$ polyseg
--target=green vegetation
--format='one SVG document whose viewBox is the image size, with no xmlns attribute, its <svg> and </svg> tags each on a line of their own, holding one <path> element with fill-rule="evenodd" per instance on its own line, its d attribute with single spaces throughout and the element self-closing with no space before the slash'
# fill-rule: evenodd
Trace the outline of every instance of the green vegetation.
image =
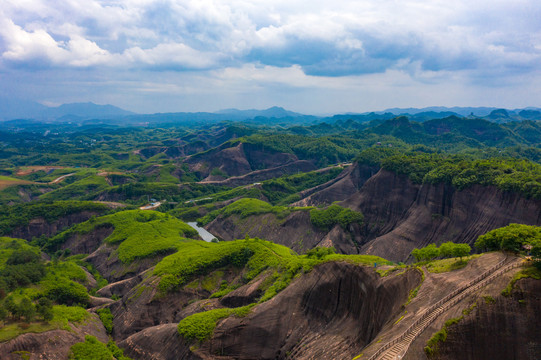
<svg viewBox="0 0 541 360">
<path fill-rule="evenodd" d="M 471 251 L 471 247 L 467 244 L 456 244 L 452 242 L 447 242 L 442 244 L 441 244 L 439 248 L 434 244 L 431 244 L 425 247 L 419 249 L 417 248 L 413 250 L 411 254 L 415 257 L 417 261 L 429 261 L 434 259 L 438 257 L 446 258 L 451 257 L 459 257 L 462 262 L 462 258 L 468 256 Z"/>
<path fill-rule="evenodd" d="M 271 213 L 275 215 L 279 218 L 285 218 L 294 211 L 303 210 L 309 210 L 312 208 L 296 207 L 274 206 L 264 201 L 256 199 L 247 198 L 243 198 L 221 209 L 213 211 L 198 220 L 198 224 L 202 226 L 207 224 L 219 216 L 226 217 L 235 215 L 242 219 L 251 216 Z"/>
<path fill-rule="evenodd" d="M 310 219 L 313 225 L 324 230 L 330 230 L 334 225 L 339 224 L 346 231 L 349 225 L 355 223 L 361 225 L 364 220 L 362 213 L 354 211 L 350 209 L 341 207 L 341 206 L 334 204 L 324 209 L 314 209 L 310 210 Z"/>
<path fill-rule="evenodd" d="M 510 296 L 514 287 L 515 283 L 519 280 L 523 278 L 531 278 L 541 280 L 541 269 L 534 266 L 529 267 L 525 268 L 515 274 L 507 286 L 502 292 L 502 296 Z"/>
<path fill-rule="evenodd" d="M 23 287 L 38 283 L 45 276 L 46 268 L 40 256 L 39 250 L 26 244 L 25 240 L 20 240 L 8 238 L 0 238 L 0 300 L 8 292 L 19 287 Z"/>
<path fill-rule="evenodd" d="M 27 323 L 13 320 L 8 324 L 4 324 L 4 326 L 0 328 L 0 342 L 6 341 L 25 333 L 39 333 L 56 329 L 62 329 L 71 331 L 70 323 L 78 324 L 83 323 L 88 319 L 89 315 L 85 309 L 80 307 L 70 307 L 63 305 L 54 305 L 52 308 L 52 319 L 45 321 L 33 319 L 33 322 Z"/>
<path fill-rule="evenodd" d="M 7 234 L 15 228 L 25 226 L 33 219 L 38 218 L 43 218 L 50 223 L 60 218 L 68 215 L 85 211 L 99 213 L 103 213 L 109 210 L 106 205 L 92 202 L 68 201 L 56 201 L 53 203 L 34 203 L 6 206 L 8 205 L 0 206 L 0 234 Z"/>
<path fill-rule="evenodd" d="M 168 214 L 145 210 L 127 210 L 98 218 L 94 218 L 77 225 L 71 229 L 48 240 L 44 247 L 52 253 L 70 237 L 79 234 L 86 234 L 101 227 L 114 227 L 114 232 L 104 240 L 108 243 L 118 246 L 118 256 L 121 261 L 128 264 L 138 259 L 174 252 L 183 241 L 185 236 L 192 237 L 197 237 L 197 231 L 188 225 Z"/>
<path fill-rule="evenodd" d="M 110 360 L 114 359 L 113 355 L 107 346 L 107 345 L 98 341 L 96 337 L 87 335 L 85 337 L 85 342 L 75 344 L 70 348 L 70 352 L 69 359 L 78 360 Z"/>
<path fill-rule="evenodd" d="M 249 305 L 243 307 L 231 309 L 227 308 L 216 309 L 200 313 L 197 313 L 187 317 L 178 324 L 178 331 L 180 335 L 189 340 L 196 339 L 200 341 L 203 341 L 211 337 L 218 321 L 229 316 L 234 315 L 238 317 L 243 317 L 248 314 L 253 305 Z"/>
<path fill-rule="evenodd" d="M 111 334 L 113 329 L 113 316 L 109 308 L 101 308 L 103 309 L 99 309 L 96 311 L 106 330 L 108 334 Z"/>
<path fill-rule="evenodd" d="M 286 205 L 292 201 L 288 201 L 297 193 L 303 190 L 311 188 L 324 183 L 335 178 L 343 171 L 343 167 L 333 167 L 326 171 L 322 172 L 311 172 L 296 174 L 268 180 L 262 182 L 262 193 L 268 200 L 271 204 L 280 205 Z"/>
<path fill-rule="evenodd" d="M 473 255 L 463 259 L 459 258 L 450 258 L 432 261 L 427 264 L 426 265 L 427 270 L 432 273 L 441 273 L 453 271 L 458 270 L 464 268 L 468 264 L 471 259 L 474 259 L 482 255 Z"/>
<path fill-rule="evenodd" d="M 537 254 L 537 252 L 541 250 L 541 227 L 537 226 L 532 226 L 520 224 L 511 224 L 507 226 L 493 230 L 481 236 L 476 241 L 474 246 L 478 249 L 488 251 L 503 250 L 517 253 L 525 250 L 525 247 L 531 247 L 532 254 Z M 541 261 L 541 254 L 535 256 L 537 261 Z"/>
<path fill-rule="evenodd" d="M 541 165 L 525 160 L 506 159 L 498 158 L 473 160 L 460 156 L 448 156 L 440 154 L 408 154 L 391 156 L 381 159 L 381 166 L 386 169 L 401 174 L 406 174 L 414 183 L 447 183 L 461 190 L 476 184 L 487 186 L 495 186 L 504 191 L 516 192 L 528 197 L 541 199 Z"/>
<path fill-rule="evenodd" d="M 438 350 L 439 344 L 445 342 L 447 338 L 447 332 L 449 327 L 457 323 L 462 320 L 463 316 L 454 318 L 447 320 L 441 330 L 433 334 L 427 343 L 427 345 L 424 349 L 425 353 L 427 357 L 431 358 L 438 354 Z"/>
<path fill-rule="evenodd" d="M 359 264 L 371 264 L 375 262 L 386 263 L 384 259 L 375 256 L 361 255 L 350 255 L 330 254 L 319 258 L 305 255 L 299 256 L 286 247 L 266 241 L 257 239 L 247 239 L 226 242 L 210 243 L 198 241 L 188 241 L 184 242 L 177 253 L 168 256 L 156 265 L 154 273 L 161 277 L 160 288 L 162 292 L 173 291 L 180 286 L 189 282 L 194 276 L 207 274 L 216 269 L 226 266 L 231 266 L 246 269 L 243 273 L 243 282 L 247 283 L 265 270 L 273 269 L 276 273 L 272 283 L 265 291 L 260 301 L 265 301 L 271 298 L 277 293 L 287 287 L 292 279 L 300 273 L 310 271 L 312 267 L 325 261 L 347 261 Z"/>
</svg>

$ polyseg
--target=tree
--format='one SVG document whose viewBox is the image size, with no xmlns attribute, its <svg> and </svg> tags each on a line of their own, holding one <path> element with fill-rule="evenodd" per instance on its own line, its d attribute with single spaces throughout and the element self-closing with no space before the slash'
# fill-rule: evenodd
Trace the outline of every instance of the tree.
<svg viewBox="0 0 541 360">
<path fill-rule="evenodd" d="M 427 260 L 431 260 L 439 256 L 440 253 L 438 248 L 437 248 L 435 244 L 430 244 L 424 248 Z"/>
<path fill-rule="evenodd" d="M 437 248 L 435 244 L 431 244 L 421 249 L 414 249 L 411 254 L 415 257 L 417 261 L 424 261 L 422 260 L 428 261 L 433 259 L 439 256 L 440 252 L 438 248 Z"/>
<path fill-rule="evenodd" d="M 23 297 L 19 304 L 18 308 L 20 316 L 24 317 L 27 322 L 31 322 L 34 318 L 36 311 L 34 304 L 31 301 L 28 297 Z"/>
<path fill-rule="evenodd" d="M 0 322 L 1 320 L 3 324 L 8 315 L 8 312 L 4 306 L 0 306 Z"/>
<path fill-rule="evenodd" d="M 452 256 L 457 257 L 459 257 L 462 262 L 462 257 L 468 256 L 469 255 L 471 251 L 471 247 L 467 244 L 452 244 L 454 245 L 452 251 Z"/>
<path fill-rule="evenodd" d="M 17 317 L 18 315 L 18 307 L 14 300 L 13 296 L 11 295 L 5 299 L 4 304 L 5 309 L 10 313 L 11 313 L 12 317 Z"/>
<path fill-rule="evenodd" d="M 452 242 L 446 242 L 442 244 L 441 244 L 439 248 L 439 256 L 444 257 L 452 257 L 454 256 L 455 246 L 456 244 Z"/>
<path fill-rule="evenodd" d="M 43 319 L 43 321 L 48 322 L 53 319 L 54 315 L 52 309 L 52 304 L 51 300 L 45 297 L 41 297 L 38 301 L 37 307 L 36 308 L 37 312 Z"/>
</svg>

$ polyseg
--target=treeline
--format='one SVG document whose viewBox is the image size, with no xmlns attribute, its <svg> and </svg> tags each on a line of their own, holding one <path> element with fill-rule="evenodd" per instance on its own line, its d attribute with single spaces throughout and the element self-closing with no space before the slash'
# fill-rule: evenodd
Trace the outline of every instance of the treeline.
<svg viewBox="0 0 541 360">
<path fill-rule="evenodd" d="M 507 226 L 493 230 L 479 237 L 475 243 L 475 247 L 482 251 L 494 251 L 499 250 L 508 251 L 516 253 L 521 253 L 530 254 L 533 258 L 537 267 L 541 269 L 541 227 L 537 226 L 532 226 L 520 224 L 511 224 Z"/>
<path fill-rule="evenodd" d="M 438 248 L 435 244 L 431 244 L 425 247 L 421 248 L 417 248 L 412 251 L 411 255 L 413 255 L 417 261 L 429 261 L 438 258 L 445 258 L 458 257 L 461 259 L 469 255 L 472 249 L 468 244 L 459 244 L 451 242 L 444 242 Z"/>
<path fill-rule="evenodd" d="M 362 213 L 346 208 L 340 206 L 336 204 L 333 204 L 324 209 L 314 209 L 310 210 L 310 219 L 313 225 L 324 230 L 329 230 L 333 227 L 338 224 L 345 230 L 347 230 L 349 225 L 354 224 L 362 225 L 364 218 Z"/>
<path fill-rule="evenodd" d="M 28 225 L 31 219 L 44 218 L 49 224 L 60 218 L 69 215 L 86 211 L 100 213 L 104 213 L 111 209 L 103 204 L 87 201 L 56 201 L 53 203 L 46 203 L 38 202 L 26 204 L 10 205 L 0 206 L 0 235 L 4 235 L 8 234 L 16 228 Z"/>
<path fill-rule="evenodd" d="M 418 151 L 423 149 L 418 148 L 405 154 L 399 154 L 396 150 L 384 148 L 373 148 L 363 152 L 355 159 L 361 163 L 372 165 L 378 165 L 393 172 L 406 175 L 415 183 L 447 183 L 461 190 L 476 184 L 487 186 L 495 186 L 504 191 L 516 192 L 530 198 L 541 199 L 541 165 L 525 160 L 499 158 L 481 159 L 473 159 L 458 155 L 446 155 L 438 153 L 426 153 Z"/>
</svg>

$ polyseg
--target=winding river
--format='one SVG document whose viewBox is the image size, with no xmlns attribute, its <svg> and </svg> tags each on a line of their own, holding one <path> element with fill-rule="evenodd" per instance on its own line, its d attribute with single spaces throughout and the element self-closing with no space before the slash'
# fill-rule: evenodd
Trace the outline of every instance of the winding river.
<svg viewBox="0 0 541 360">
<path fill-rule="evenodd" d="M 202 239 L 207 242 L 211 242 L 213 238 L 214 239 L 217 238 L 205 229 L 201 227 L 198 226 L 196 222 L 188 222 L 187 224 L 189 225 L 197 231 Z"/>
</svg>

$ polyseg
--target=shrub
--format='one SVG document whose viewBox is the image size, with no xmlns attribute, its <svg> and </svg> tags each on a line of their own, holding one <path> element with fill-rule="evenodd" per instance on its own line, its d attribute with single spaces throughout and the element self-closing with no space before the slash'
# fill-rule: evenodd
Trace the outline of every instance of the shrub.
<svg viewBox="0 0 541 360">
<path fill-rule="evenodd" d="M 350 209 L 341 207 L 341 206 L 334 204 L 324 209 L 314 209 L 310 210 L 310 219 L 313 225 L 324 230 L 330 230 L 334 225 L 339 224 L 343 229 L 347 229 L 348 226 L 353 223 L 362 224 L 364 219 L 362 213 L 354 211 Z"/>
<path fill-rule="evenodd" d="M 95 336 L 85 335 L 85 342 L 74 344 L 70 349 L 70 353 L 69 358 L 75 360 L 112 360 L 113 356 L 107 345 L 99 342 Z"/>
<path fill-rule="evenodd" d="M 109 308 L 102 308 L 104 309 L 99 309 L 98 308 L 97 313 L 105 328 L 108 334 L 111 334 L 113 329 L 113 316 Z"/>
</svg>

